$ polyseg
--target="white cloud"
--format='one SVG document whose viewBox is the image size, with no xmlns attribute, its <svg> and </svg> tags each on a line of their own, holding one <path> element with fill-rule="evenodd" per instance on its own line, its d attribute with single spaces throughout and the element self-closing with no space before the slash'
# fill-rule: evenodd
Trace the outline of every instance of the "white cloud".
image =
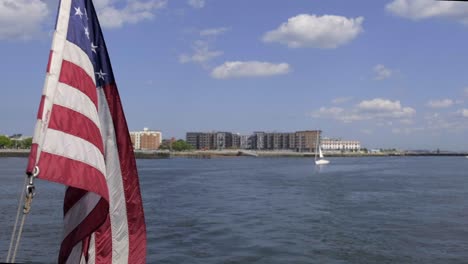
<svg viewBox="0 0 468 264">
<path fill-rule="evenodd" d="M 425 129 L 422 127 L 406 127 L 404 128 L 392 128 L 392 133 L 397 134 L 403 134 L 408 135 L 413 133 L 416 132 L 424 131 Z"/>
<path fill-rule="evenodd" d="M 199 64 L 204 68 L 209 70 L 213 66 L 208 63 L 215 58 L 221 56 L 225 52 L 218 50 L 213 50 L 211 46 L 214 41 L 216 36 L 224 33 L 230 29 L 223 27 L 217 28 L 210 28 L 202 30 L 199 33 L 201 39 L 195 41 L 192 46 L 193 54 L 183 54 L 179 55 L 179 63 L 187 63 L 191 62 Z"/>
<path fill-rule="evenodd" d="M 229 28 L 225 27 L 220 27 L 218 28 L 213 28 L 205 29 L 201 31 L 200 32 L 200 36 L 214 36 L 222 34 L 229 30 Z"/>
<path fill-rule="evenodd" d="M 468 118 L 468 109 L 462 109 L 459 111 L 462 117 L 467 118 Z"/>
<path fill-rule="evenodd" d="M 390 12 L 396 15 L 414 20 L 418 20 L 435 17 L 439 17 L 452 18 L 465 23 L 468 21 L 468 5 L 465 3 L 450 2 L 429 0 L 395 0 L 390 3 L 386 5 L 386 9 Z"/>
<path fill-rule="evenodd" d="M 102 0 L 96 1 L 95 5 L 98 13 L 99 19 L 101 26 L 108 28 L 115 28 L 122 27 L 126 23 L 134 24 L 140 22 L 144 20 L 149 20 L 153 19 L 155 15 L 154 12 L 167 6 L 167 0 L 150 0 L 145 2 L 137 0 L 126 0 L 126 5 L 122 8 L 117 8 L 113 1 L 107 0 Z"/>
<path fill-rule="evenodd" d="M 374 78 L 377 80 L 383 80 L 391 77 L 392 75 L 392 70 L 391 70 L 387 68 L 383 65 L 381 64 L 379 64 L 375 66 L 374 69 L 373 68 L 375 74 L 376 74 Z"/>
<path fill-rule="evenodd" d="M 366 120 L 376 120 L 380 122 L 384 122 L 388 125 L 392 124 L 392 119 L 398 120 L 402 123 L 410 123 L 412 118 L 416 112 L 412 107 L 402 107 L 400 101 L 392 101 L 387 99 L 375 98 L 376 99 L 360 101 L 360 103 L 349 109 L 334 107 L 329 108 L 323 107 L 316 111 L 312 112 L 311 116 L 315 118 L 329 118 L 341 121 L 347 123 Z"/>
<path fill-rule="evenodd" d="M 213 78 L 222 79 L 234 78 L 247 77 L 262 77 L 276 75 L 286 74 L 290 72 L 291 68 L 289 64 L 285 63 L 280 63 L 276 64 L 267 62 L 253 61 L 228 61 L 223 64 L 213 69 L 211 75 Z"/>
<path fill-rule="evenodd" d="M 468 129 L 468 123 L 460 120 L 464 118 L 468 118 L 468 109 L 460 109 L 459 111 L 450 113 L 434 113 L 428 114 L 423 118 L 426 122 L 426 130 L 437 131 L 442 131 L 459 132 L 464 131 Z"/>
<path fill-rule="evenodd" d="M 333 104 L 341 104 L 349 101 L 352 100 L 352 97 L 337 97 L 339 98 L 334 98 L 332 101 Z"/>
<path fill-rule="evenodd" d="M 413 120 L 409 119 L 402 119 L 401 118 L 400 123 L 408 125 L 410 125 L 414 123 Z"/>
<path fill-rule="evenodd" d="M 179 62 L 182 63 L 187 63 L 192 62 L 197 63 L 205 67 L 208 67 L 207 62 L 217 57 L 222 55 L 223 53 L 222 51 L 210 50 L 208 43 L 205 41 L 199 40 L 194 43 L 194 44 L 192 48 L 194 52 L 192 55 L 183 54 L 179 56 Z"/>
<path fill-rule="evenodd" d="M 194 8 L 203 8 L 205 4 L 205 0 L 188 0 L 188 4 Z"/>
<path fill-rule="evenodd" d="M 343 108 L 335 107 L 326 108 L 328 107 L 322 107 L 317 111 L 312 113 L 312 116 L 315 117 L 319 118 L 322 117 L 334 117 L 339 115 L 343 113 L 344 109 Z"/>
<path fill-rule="evenodd" d="M 41 32 L 41 24 L 45 21 L 48 16 L 48 9 L 45 2 L 38 0 L 0 0 L 0 39 L 30 39 L 37 35 Z"/>
<path fill-rule="evenodd" d="M 385 99 L 377 98 L 370 100 L 365 100 L 361 102 L 357 105 L 358 108 L 362 110 L 379 111 L 393 111 L 401 109 L 401 106 L 400 101 L 393 101 Z"/>
<path fill-rule="evenodd" d="M 349 42 L 358 36 L 363 31 L 362 24 L 364 20 L 364 17 L 348 18 L 342 16 L 328 15 L 320 16 L 305 14 L 301 14 L 294 17 L 289 18 L 288 21 L 282 24 L 276 29 L 265 33 L 263 37 L 263 41 L 268 42 L 277 42 L 286 45 L 291 48 L 309 47 L 318 48 L 336 48 Z"/>
<path fill-rule="evenodd" d="M 319 118 L 334 119 L 347 123 L 360 120 L 363 120 L 364 118 L 360 116 L 351 110 L 345 110 L 344 108 L 336 107 L 322 107 L 317 111 L 311 112 L 311 116 L 314 118 Z"/>
<path fill-rule="evenodd" d="M 444 99 L 440 100 L 430 100 L 427 104 L 428 107 L 435 108 L 446 108 L 451 106 L 455 104 L 454 103 L 451 99 Z"/>
</svg>

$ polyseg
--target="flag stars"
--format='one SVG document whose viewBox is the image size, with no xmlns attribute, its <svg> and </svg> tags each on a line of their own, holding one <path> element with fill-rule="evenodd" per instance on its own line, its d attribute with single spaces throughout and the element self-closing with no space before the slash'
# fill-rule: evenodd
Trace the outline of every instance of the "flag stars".
<svg viewBox="0 0 468 264">
<path fill-rule="evenodd" d="M 90 35 L 88 27 L 84 27 L 85 33 L 86 37 L 87 35 L 88 41 L 90 39 Z"/>
<path fill-rule="evenodd" d="M 80 17 L 81 20 L 83 18 L 81 17 L 85 14 L 83 14 L 80 7 L 76 8 L 77 7 L 74 7 L 75 11 L 75 15 L 81 16 Z"/>
<path fill-rule="evenodd" d="M 102 72 L 102 68 L 100 71 L 95 73 L 97 76 L 98 74 L 98 79 L 100 79 L 105 80 L 104 76 L 108 75 L 107 74 L 107 73 Z"/>
<path fill-rule="evenodd" d="M 92 43 L 91 41 L 91 48 L 92 52 L 97 53 L 96 50 L 98 47 L 99 46 L 94 45 L 93 41 Z"/>
</svg>

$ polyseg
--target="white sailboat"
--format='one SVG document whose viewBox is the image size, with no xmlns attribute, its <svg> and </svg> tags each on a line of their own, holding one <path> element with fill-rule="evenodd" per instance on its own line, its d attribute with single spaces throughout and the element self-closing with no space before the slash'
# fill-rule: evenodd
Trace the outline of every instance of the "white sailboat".
<svg viewBox="0 0 468 264">
<path fill-rule="evenodd" d="M 317 133 L 317 138 L 315 154 L 315 164 L 318 165 L 322 165 L 329 164 L 329 161 L 325 159 L 324 158 L 319 142 L 319 136 Z M 318 151 L 319 156 L 318 160 L 317 158 L 317 153 Z"/>
</svg>

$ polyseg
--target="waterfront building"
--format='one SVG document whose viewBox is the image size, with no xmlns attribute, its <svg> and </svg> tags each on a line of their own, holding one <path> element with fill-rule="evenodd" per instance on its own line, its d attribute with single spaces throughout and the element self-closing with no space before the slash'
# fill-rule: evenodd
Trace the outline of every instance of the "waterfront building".
<svg viewBox="0 0 468 264">
<path fill-rule="evenodd" d="M 361 146 L 359 141 L 351 140 L 331 139 L 322 139 L 321 144 L 322 150 L 336 150 L 353 151 L 360 150 Z"/>
<path fill-rule="evenodd" d="M 267 150 L 290 150 L 294 149 L 294 144 L 295 140 L 293 138 L 292 142 L 290 139 L 295 137 L 295 133 L 290 133 L 268 132 L 256 132 L 254 135 L 257 143 L 256 147 L 260 150 L 262 149 Z M 263 144 L 260 143 L 263 142 Z"/>
<path fill-rule="evenodd" d="M 287 150 L 301 152 L 315 152 L 318 136 L 320 139 L 321 130 L 307 130 L 309 131 L 285 132 L 287 133 L 255 131 L 251 136 L 245 135 L 234 134 L 230 132 L 188 132 L 186 135 L 186 141 L 196 149 L 217 149 L 219 150 L 232 148 L 237 149 L 273 150 Z"/>
<path fill-rule="evenodd" d="M 241 135 L 240 137 L 239 133 L 235 133 L 237 134 L 232 134 L 232 148 L 236 149 L 240 149 L 241 148 L 240 145 L 240 141 Z"/>
<path fill-rule="evenodd" d="M 221 150 L 223 149 L 232 148 L 233 144 L 233 137 L 232 133 L 228 132 L 187 132 L 186 135 L 186 140 L 188 144 L 192 145 L 195 149 L 206 150 L 213 149 L 217 149 Z"/>
<path fill-rule="evenodd" d="M 145 127 L 143 131 L 136 131 L 130 132 L 130 136 L 131 138 L 132 144 L 135 150 L 156 150 L 158 149 L 162 142 L 162 134 L 160 131 L 156 131 L 150 130 L 146 128 Z"/>
<path fill-rule="evenodd" d="M 308 130 L 306 131 L 299 131 L 295 133 L 295 151 L 298 152 L 313 152 L 316 150 L 317 144 L 317 138 L 319 138 L 319 143 L 320 141 L 321 130 Z"/>
<path fill-rule="evenodd" d="M 252 136 L 246 135 L 240 135 L 240 140 L 239 138 L 240 143 L 239 148 L 242 149 L 250 149 L 252 145 L 251 140 L 252 142 Z"/>
<path fill-rule="evenodd" d="M 201 133 L 195 132 L 187 132 L 186 135 L 186 142 L 191 145 L 194 149 L 201 149 L 199 143 L 199 137 Z"/>
<path fill-rule="evenodd" d="M 202 149 L 206 150 L 211 149 L 215 149 L 216 147 L 215 138 L 216 134 L 212 132 L 208 132 L 210 133 L 200 133 L 198 137 L 198 144 L 199 148 L 197 149 Z"/>
<path fill-rule="evenodd" d="M 227 143 L 227 138 L 226 134 L 228 133 L 218 132 L 220 133 L 216 133 L 216 137 L 215 139 L 216 145 L 216 149 L 220 150 L 225 149 L 226 149 Z"/>
<path fill-rule="evenodd" d="M 253 140 L 252 145 L 254 150 L 255 149 L 260 150 L 265 149 L 265 132 L 254 132 L 252 139 Z"/>
</svg>

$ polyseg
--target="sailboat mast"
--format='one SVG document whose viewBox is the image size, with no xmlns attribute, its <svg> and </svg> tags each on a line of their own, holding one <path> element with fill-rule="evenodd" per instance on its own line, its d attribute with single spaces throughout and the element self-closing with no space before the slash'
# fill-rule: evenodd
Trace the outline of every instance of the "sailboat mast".
<svg viewBox="0 0 468 264">
<path fill-rule="evenodd" d="M 317 160 L 318 145 L 319 139 L 319 134 L 317 131 L 317 136 L 314 154 L 315 154 L 315 160 Z"/>
</svg>

